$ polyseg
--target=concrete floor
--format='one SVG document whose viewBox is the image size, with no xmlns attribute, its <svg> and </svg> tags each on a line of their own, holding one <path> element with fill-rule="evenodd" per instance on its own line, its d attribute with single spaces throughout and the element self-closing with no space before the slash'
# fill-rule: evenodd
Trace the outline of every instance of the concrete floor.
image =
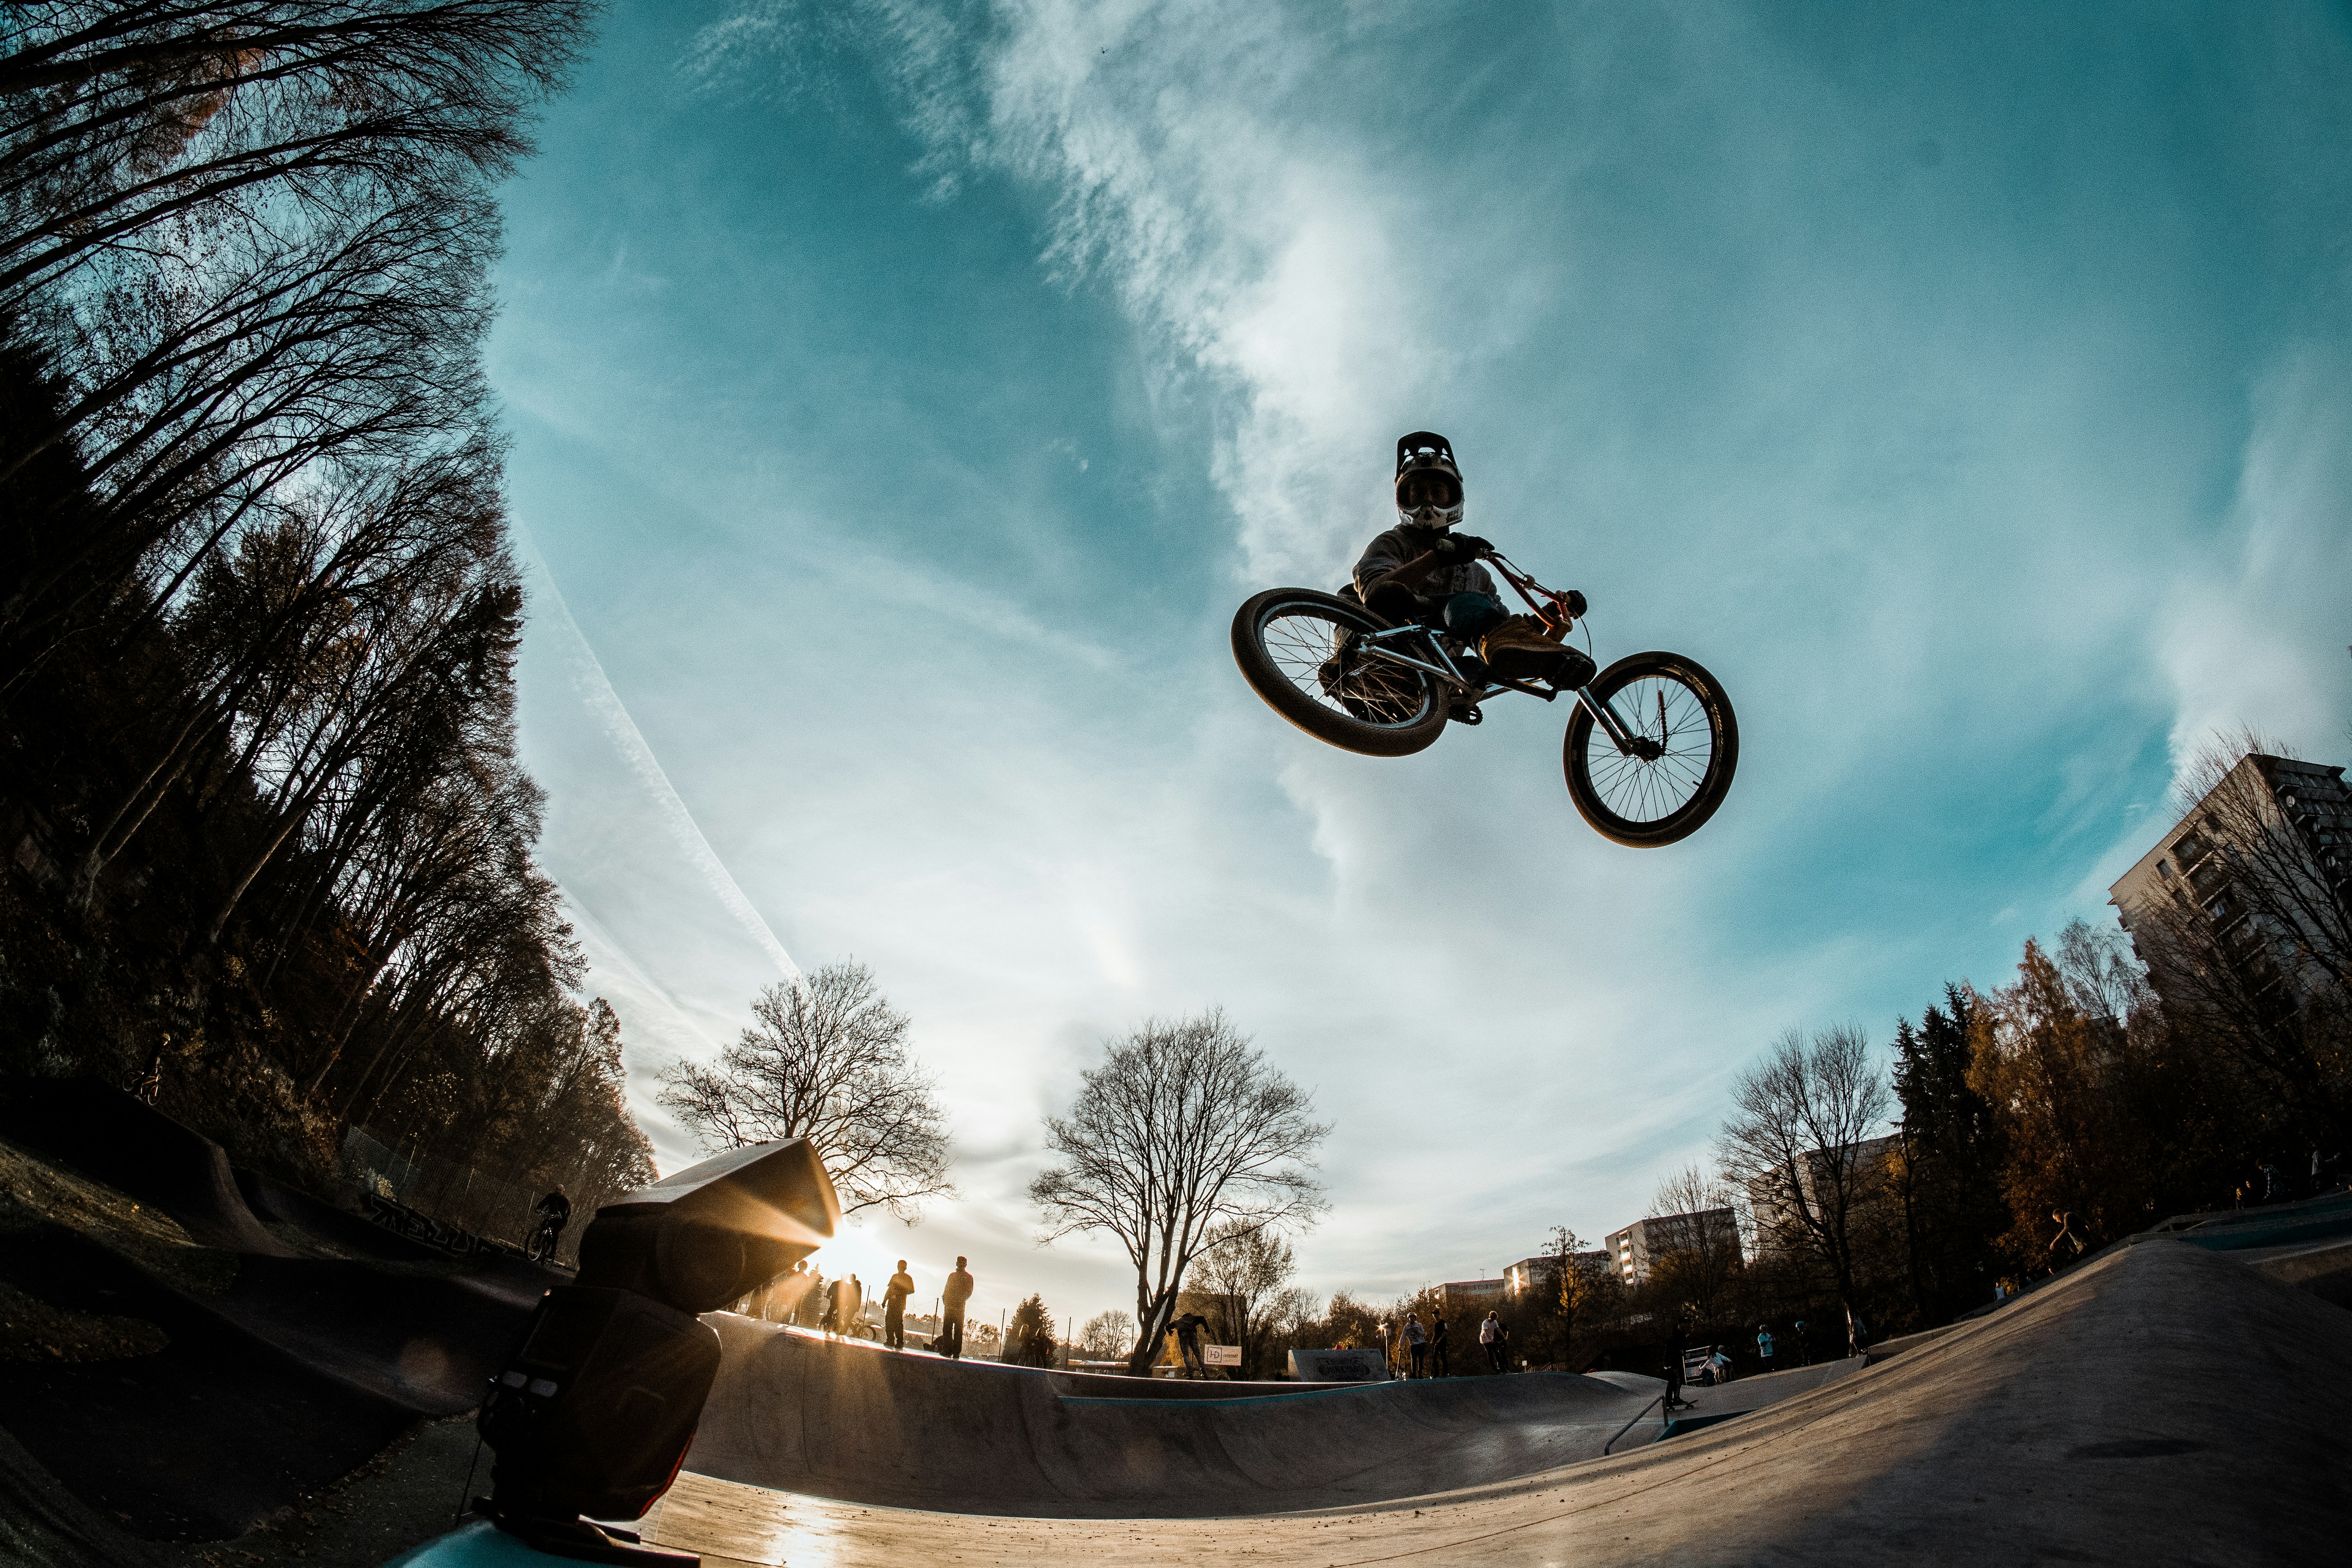
<svg viewBox="0 0 2352 1568">
<path fill-rule="evenodd" d="M 2352 1563 L 2352 1453 L 2341 1420 L 2352 1405 L 2352 1315 L 2226 1258 L 2170 1240 L 2123 1249 L 1990 1316 L 1735 1420 L 1657 1445 L 1355 1508 L 1193 1519 L 993 1517 L 824 1499 L 688 1474 L 647 1519 L 647 1539 L 704 1554 L 705 1563 L 819 1565 L 1176 1563 L 1207 1558 L 1272 1564 L 1446 1563 Z M 1730 1404 L 1743 1392 L 1737 1383 L 1702 1396 Z"/>
</svg>

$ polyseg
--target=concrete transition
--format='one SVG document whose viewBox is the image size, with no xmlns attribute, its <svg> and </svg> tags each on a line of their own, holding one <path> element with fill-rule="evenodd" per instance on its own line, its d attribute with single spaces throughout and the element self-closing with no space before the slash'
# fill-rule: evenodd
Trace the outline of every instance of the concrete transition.
<svg viewBox="0 0 2352 1568">
<path fill-rule="evenodd" d="M 0 1299 L 68 1321 L 134 1330 L 145 1339 L 112 1349 L 0 1357 L 0 1563 L 80 1568 L 145 1562 L 152 1542 L 211 1542 L 236 1536 L 362 1466 L 424 1417 L 448 1417 L 469 1410 L 543 1291 L 569 1276 L 499 1255 L 455 1260 L 229 1163 L 220 1146 L 106 1085 L 43 1080 L 0 1084 L 0 1156 L 12 1190 L 0 1191 Z M 44 1219 L 16 1184 L 78 1183 L 93 1216 L 81 1227 Z"/>
<path fill-rule="evenodd" d="M 898 1356 L 859 1344 L 837 1343 L 742 1318 L 712 1314 L 725 1344 L 722 1370 L 687 1465 L 716 1479 L 848 1500 L 977 1513 L 1090 1517 L 1241 1515 L 1393 1500 L 1537 1473 L 1655 1438 L 1661 1380 L 1623 1374 L 1591 1377 L 1548 1373 L 1301 1388 L 1296 1384 L 1169 1383 Z M 1748 1380 L 1702 1393 L 1715 1405 L 1747 1410 L 1799 1394 L 1861 1365 L 1857 1361 Z"/>
<path fill-rule="evenodd" d="M 1152 1563 L 1244 1558 L 1259 1563 L 1675 1563 L 1991 1562 L 2319 1563 L 2352 1562 L 2352 1452 L 2340 1416 L 2352 1404 L 2352 1315 L 2225 1253 L 2160 1237 L 2107 1254 L 2000 1311 L 1918 1341 L 1874 1365 L 1814 1369 L 1814 1384 L 1685 1436 L 1597 1457 L 1611 1426 L 1644 1404 L 1643 1380 L 1533 1376 L 1408 1384 L 1255 1399 L 1108 1400 L 1088 1396 L 1095 1380 L 898 1358 L 727 1321 L 730 1366 L 679 1486 L 647 1519 L 647 1539 L 705 1553 L 706 1563 Z M 1780 1373 L 1704 1392 L 1713 1407 L 1779 1394 Z M 1629 1436 L 1655 1438 L 1654 1414 Z"/>
</svg>

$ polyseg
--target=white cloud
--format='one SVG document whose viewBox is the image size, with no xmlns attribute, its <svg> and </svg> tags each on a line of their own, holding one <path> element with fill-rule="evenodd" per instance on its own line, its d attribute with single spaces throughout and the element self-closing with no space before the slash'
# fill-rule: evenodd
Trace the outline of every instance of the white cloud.
<svg viewBox="0 0 2352 1568">
<path fill-rule="evenodd" d="M 2147 605 L 2151 641 L 2179 695 L 2170 744 L 2178 764 L 2216 734 L 2251 727 L 2315 760 L 2342 754 L 2352 721 L 2352 365 L 2340 346 L 2306 345 L 2286 355 L 2260 384 L 2229 525 L 2204 563 L 2178 578 L 2162 602 Z"/>
</svg>

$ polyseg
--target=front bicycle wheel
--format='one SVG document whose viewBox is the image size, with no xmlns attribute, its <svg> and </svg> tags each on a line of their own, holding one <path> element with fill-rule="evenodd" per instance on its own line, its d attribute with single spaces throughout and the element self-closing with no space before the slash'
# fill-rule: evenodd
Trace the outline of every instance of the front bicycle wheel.
<svg viewBox="0 0 2352 1568">
<path fill-rule="evenodd" d="M 1357 644 L 1361 634 L 1387 629 L 1386 624 L 1356 605 L 1330 595 L 1302 589 L 1273 589 L 1254 596 L 1238 611 L 1232 628 L 1233 653 L 1245 679 L 1258 695 L 1285 718 L 1320 741 L 1363 754 L 1383 756 L 1409 755 L 1431 745 L 1444 728 L 1448 713 L 1435 676 L 1362 651 Z"/>
<path fill-rule="evenodd" d="M 1649 652 L 1622 658 L 1597 676 L 1587 689 L 1609 707 L 1629 736 L 1622 748 L 1580 700 L 1568 723 L 1563 757 L 1567 788 L 1580 816 L 1603 837 L 1628 847 L 1652 847 L 1680 841 L 1706 822 L 1721 804 L 1736 769 L 1738 745 L 1736 715 L 1718 681 L 1695 660 L 1669 652 Z"/>
</svg>

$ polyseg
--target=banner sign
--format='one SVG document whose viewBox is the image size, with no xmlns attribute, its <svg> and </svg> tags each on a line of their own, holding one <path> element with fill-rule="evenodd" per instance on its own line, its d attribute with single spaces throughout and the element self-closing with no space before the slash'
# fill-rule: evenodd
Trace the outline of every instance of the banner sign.
<svg viewBox="0 0 2352 1568">
<path fill-rule="evenodd" d="M 1292 1376 L 1303 1382 L 1384 1382 L 1391 1376 L 1384 1352 L 1377 1348 L 1338 1350 L 1295 1350 L 1288 1353 Z"/>
</svg>

